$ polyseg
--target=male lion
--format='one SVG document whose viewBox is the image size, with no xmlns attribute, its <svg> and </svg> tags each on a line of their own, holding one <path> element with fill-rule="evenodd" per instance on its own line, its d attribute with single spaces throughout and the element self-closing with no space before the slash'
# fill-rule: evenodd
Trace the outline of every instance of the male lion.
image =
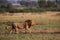
<svg viewBox="0 0 60 40">
<path fill-rule="evenodd" d="M 30 27 L 36 23 L 32 20 L 24 20 L 26 21 L 19 23 L 20 22 L 16 22 L 12 23 L 12 28 L 10 32 L 11 34 L 14 30 L 16 34 L 17 32 L 18 34 L 18 29 L 23 29 L 24 27 L 26 33 L 28 31 L 30 34 L 31 32 Z"/>
</svg>

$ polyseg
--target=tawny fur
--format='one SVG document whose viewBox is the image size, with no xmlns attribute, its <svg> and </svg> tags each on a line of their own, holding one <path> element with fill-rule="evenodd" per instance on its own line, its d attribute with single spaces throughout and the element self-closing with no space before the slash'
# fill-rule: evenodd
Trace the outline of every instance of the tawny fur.
<svg viewBox="0 0 60 40">
<path fill-rule="evenodd" d="M 12 23 L 12 28 L 10 32 L 11 34 L 14 30 L 16 34 L 17 32 L 18 34 L 18 29 L 25 29 L 25 32 L 27 32 L 31 33 L 30 27 L 35 24 L 35 22 L 31 20 L 25 20 L 25 21 L 20 23 L 18 22 Z"/>
</svg>

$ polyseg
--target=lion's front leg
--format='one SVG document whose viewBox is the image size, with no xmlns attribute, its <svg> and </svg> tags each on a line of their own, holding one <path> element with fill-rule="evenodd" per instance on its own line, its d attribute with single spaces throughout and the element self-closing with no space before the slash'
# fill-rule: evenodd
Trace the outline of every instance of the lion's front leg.
<svg viewBox="0 0 60 40">
<path fill-rule="evenodd" d="M 26 28 L 25 32 L 31 33 L 30 27 L 29 29 L 27 25 Z"/>
<path fill-rule="evenodd" d="M 28 33 L 31 33 L 31 30 L 29 28 L 27 29 Z"/>
</svg>

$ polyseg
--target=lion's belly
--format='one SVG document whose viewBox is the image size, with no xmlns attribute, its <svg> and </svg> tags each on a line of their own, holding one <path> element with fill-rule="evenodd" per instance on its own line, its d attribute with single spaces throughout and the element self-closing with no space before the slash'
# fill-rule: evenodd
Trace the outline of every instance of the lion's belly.
<svg viewBox="0 0 60 40">
<path fill-rule="evenodd" d="M 20 29 L 24 28 L 24 24 L 22 23 L 20 23 L 16 26 Z"/>
</svg>

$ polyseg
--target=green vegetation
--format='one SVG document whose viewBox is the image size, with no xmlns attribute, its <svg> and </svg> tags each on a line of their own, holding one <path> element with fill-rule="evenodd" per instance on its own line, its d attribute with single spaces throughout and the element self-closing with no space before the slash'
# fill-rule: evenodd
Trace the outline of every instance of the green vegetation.
<svg viewBox="0 0 60 40">
<path fill-rule="evenodd" d="M 11 3 L 8 3 L 8 1 L 0 0 L 0 13 L 2 13 L 9 12 L 13 10 L 14 12 L 14 8 L 15 9 Z"/>
<path fill-rule="evenodd" d="M 43 0 L 39 0 L 38 2 L 39 6 L 43 8 L 45 8 L 49 7 L 47 8 L 52 7 L 57 7 L 57 5 L 55 1 L 51 1 L 47 0 L 49 1 Z"/>
<path fill-rule="evenodd" d="M 60 11 L 60 7 L 49 7 L 45 8 L 27 8 L 21 9 L 17 9 L 18 11 L 16 12 L 40 12 L 51 11 Z"/>
<path fill-rule="evenodd" d="M 41 2 L 40 0 L 38 1 L 39 7 L 18 7 L 20 8 L 13 6 L 10 2 L 9 4 L 7 0 L 5 3 L 0 2 L 0 12 L 8 12 L 13 13 L 26 12 L 39 12 L 52 11 L 60 11 L 60 6 L 55 4 L 55 2 L 47 1 L 49 2 L 47 2 L 43 0 Z M 22 9 L 21 10 L 21 8 L 22 8 Z"/>
</svg>

